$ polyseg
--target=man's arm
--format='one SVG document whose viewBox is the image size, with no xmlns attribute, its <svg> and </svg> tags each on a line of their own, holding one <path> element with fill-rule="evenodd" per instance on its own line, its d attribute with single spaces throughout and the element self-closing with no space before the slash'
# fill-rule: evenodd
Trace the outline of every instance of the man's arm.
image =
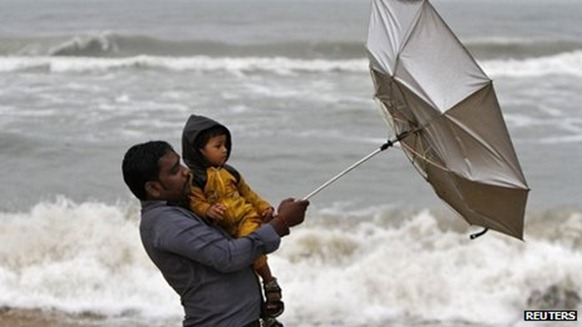
<svg viewBox="0 0 582 327">
<path fill-rule="evenodd" d="M 260 254 L 267 254 L 273 252 L 279 247 L 280 239 L 276 229 L 270 225 L 266 225 L 246 237 L 235 239 L 231 238 L 225 233 L 195 218 L 186 210 L 176 207 L 165 207 L 162 212 L 157 212 L 158 216 L 153 226 L 154 232 L 154 243 L 156 247 L 185 257 L 211 267 L 222 272 L 231 272 L 249 267 Z"/>
</svg>

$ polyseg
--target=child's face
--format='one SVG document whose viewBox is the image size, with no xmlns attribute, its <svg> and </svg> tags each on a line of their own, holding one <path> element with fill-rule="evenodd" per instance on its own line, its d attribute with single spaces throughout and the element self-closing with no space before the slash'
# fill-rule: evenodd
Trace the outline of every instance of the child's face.
<svg viewBox="0 0 582 327">
<path fill-rule="evenodd" d="M 201 152 L 211 165 L 216 166 L 222 166 L 226 162 L 228 155 L 228 150 L 226 146 L 227 136 L 225 135 L 220 135 L 213 137 L 209 140 L 201 151 Z"/>
</svg>

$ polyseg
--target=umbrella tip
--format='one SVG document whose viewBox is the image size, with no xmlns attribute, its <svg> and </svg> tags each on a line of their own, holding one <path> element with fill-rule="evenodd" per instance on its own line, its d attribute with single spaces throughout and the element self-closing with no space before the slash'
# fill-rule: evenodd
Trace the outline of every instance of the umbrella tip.
<svg viewBox="0 0 582 327">
<path fill-rule="evenodd" d="M 470 239 L 473 240 L 485 234 L 489 229 L 490 228 L 484 228 L 481 232 L 475 233 L 470 235 Z"/>
</svg>

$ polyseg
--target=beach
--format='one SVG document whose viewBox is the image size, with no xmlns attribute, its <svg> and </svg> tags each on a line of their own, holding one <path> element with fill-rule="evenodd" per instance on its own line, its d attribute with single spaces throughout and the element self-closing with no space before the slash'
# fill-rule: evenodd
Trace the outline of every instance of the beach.
<svg viewBox="0 0 582 327">
<path fill-rule="evenodd" d="M 17 309 L 3 308 L 0 312 L 0 326 L 18 326 L 22 327 L 43 326 L 53 326 L 74 327 L 78 327 L 82 326 L 82 321 L 80 322 L 78 318 L 74 319 L 78 322 L 69 322 L 67 318 L 63 315 L 48 313 L 44 313 L 39 310 L 31 310 Z"/>
<path fill-rule="evenodd" d="M 50 326 L 71 327 L 94 326 L 104 325 L 98 321 L 100 319 L 74 316 L 68 314 L 56 312 L 48 312 L 37 309 L 25 310 L 27 309 L 19 309 L 3 308 L 0 312 L 0 326 L 30 327 L 37 326 Z"/>
<path fill-rule="evenodd" d="M 67 312 L 38 309 L 22 309 L 5 307 L 0 310 L 0 326 L 13 327 L 28 327 L 47 326 L 70 327 L 129 327 L 176 326 L 180 325 L 180 321 L 172 320 L 164 322 L 152 323 L 145 321 L 140 321 L 139 319 L 115 318 L 100 316 L 91 313 L 83 314 L 72 314 Z"/>
<path fill-rule="evenodd" d="M 3 309 L 0 315 L 0 326 L 23 327 L 51 326 L 68 327 L 149 327 L 178 326 L 180 322 L 170 321 L 163 323 L 152 324 L 145 322 L 123 319 L 119 320 L 111 319 L 106 319 L 102 317 L 90 317 L 76 316 L 60 312 L 46 312 L 38 310 L 10 309 Z M 478 327 L 479 325 L 463 322 L 444 323 L 438 322 L 424 321 L 426 322 L 407 323 L 406 326 L 417 327 L 471 327 L 469 326 Z M 387 322 L 374 325 L 366 324 L 366 326 L 377 327 L 392 325 L 399 325 L 398 323 L 394 324 Z M 333 324 L 337 326 L 342 326 L 342 324 L 337 322 Z"/>
<path fill-rule="evenodd" d="M 123 183 L 120 166 L 124 152 L 133 144 L 156 139 L 167 140 L 181 153 L 181 130 L 190 114 L 205 115 L 227 125 L 233 136 L 233 150 L 229 160 L 256 192 L 274 205 L 286 197 L 301 198 L 387 141 L 393 134 L 378 111 L 365 48 L 370 2 L 362 0 L 246 0 L 178 0 L 158 1 L 71 0 L 1 0 L 0 12 L 5 13 L 0 33 L 0 181 L 0 303 L 0 326 L 180 326 L 183 313 L 178 298 L 146 255 L 139 237 L 139 204 Z M 499 0 L 436 0 L 433 5 L 492 81 L 519 162 L 531 191 L 526 204 L 523 242 L 492 230 L 473 241 L 468 236 L 483 229 L 467 223 L 442 202 L 397 146 L 384 151 L 312 198 L 305 223 L 283 239 L 281 248 L 270 256 L 270 264 L 283 289 L 286 311 L 280 320 L 287 326 L 531 326 L 524 319 L 524 310 L 580 310 L 582 289 L 582 203 L 579 196 L 582 175 L 572 170 L 582 164 L 582 32 L 582 3 L 568 0 L 503 1 Z"/>
</svg>

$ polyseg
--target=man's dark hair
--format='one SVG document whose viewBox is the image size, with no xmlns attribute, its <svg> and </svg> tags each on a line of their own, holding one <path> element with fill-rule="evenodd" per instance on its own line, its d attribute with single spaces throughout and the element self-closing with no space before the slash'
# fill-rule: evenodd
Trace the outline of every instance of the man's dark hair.
<svg viewBox="0 0 582 327">
<path fill-rule="evenodd" d="M 172 146 L 168 143 L 164 141 L 150 141 L 145 143 L 134 145 L 126 152 L 122 162 L 122 168 L 123 178 L 126 184 L 134 195 L 141 200 L 147 200 L 147 195 L 144 184 L 149 181 L 154 181 L 158 179 L 160 168 L 159 163 L 161 158 L 169 152 L 174 152 Z"/>
<path fill-rule="evenodd" d="M 229 133 L 227 128 L 221 125 L 216 125 L 201 131 L 196 137 L 193 143 L 194 148 L 198 150 L 203 149 L 211 138 L 222 135 L 228 135 Z"/>
</svg>

